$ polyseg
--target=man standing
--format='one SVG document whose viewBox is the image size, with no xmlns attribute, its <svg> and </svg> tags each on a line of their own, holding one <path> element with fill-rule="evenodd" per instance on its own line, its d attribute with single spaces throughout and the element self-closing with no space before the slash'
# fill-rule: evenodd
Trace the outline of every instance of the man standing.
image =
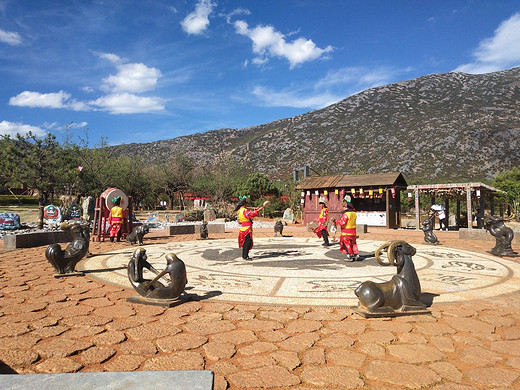
<svg viewBox="0 0 520 390">
<path fill-rule="evenodd" d="M 110 225 L 110 241 L 113 242 L 115 237 L 117 240 L 117 242 L 120 242 L 122 232 L 123 216 L 123 210 L 120 206 L 121 201 L 121 197 L 119 196 L 113 199 L 114 206 L 111 208 L 109 216 L 108 221 Z"/>
<path fill-rule="evenodd" d="M 247 210 L 247 200 L 245 196 L 238 204 L 235 209 L 237 216 L 238 222 L 241 226 L 239 234 L 238 239 L 239 248 L 242 248 L 242 258 L 245 260 L 252 260 L 249 256 L 249 252 L 253 246 L 253 242 L 252 227 L 253 223 L 252 218 L 259 216 L 259 211 L 263 209 L 269 204 L 269 201 L 264 202 L 263 206 L 260 207 L 254 210 Z"/>
<path fill-rule="evenodd" d="M 318 238 L 322 238 L 323 236 L 324 243 L 321 245 L 325 246 L 329 246 L 328 233 L 327 229 L 328 217 L 328 209 L 324 201 L 320 200 L 319 204 L 321 205 L 321 209 L 320 214 L 316 221 L 318 222 L 318 225 L 314 231 L 318 237 Z"/>
<path fill-rule="evenodd" d="M 351 261 L 359 260 L 359 253 L 356 240 L 356 219 L 357 217 L 354 208 L 351 204 L 344 201 L 343 204 L 345 208 L 345 211 L 341 218 L 335 223 L 341 227 L 340 248 L 340 252 L 347 255 L 347 260 L 353 262 Z"/>
<path fill-rule="evenodd" d="M 448 230 L 447 220 L 446 207 L 440 204 L 435 204 L 431 206 L 431 209 L 435 211 L 438 216 L 439 220 L 439 229 L 442 230 Z M 443 227 L 444 224 L 444 229 Z"/>
</svg>

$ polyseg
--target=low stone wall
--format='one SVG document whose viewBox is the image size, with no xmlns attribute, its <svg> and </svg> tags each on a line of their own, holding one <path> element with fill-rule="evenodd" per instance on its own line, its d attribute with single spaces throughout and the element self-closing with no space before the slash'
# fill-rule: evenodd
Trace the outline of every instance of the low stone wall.
<svg viewBox="0 0 520 390">
<path fill-rule="evenodd" d="M 4 236 L 3 243 L 5 250 L 13 250 L 19 248 L 28 248 L 52 244 L 55 243 L 63 243 L 72 241 L 72 235 L 70 231 L 51 231 L 47 232 L 39 232 L 20 234 L 13 234 Z"/>
<path fill-rule="evenodd" d="M 483 229 L 475 229 L 460 228 L 459 231 L 459 239 L 474 240 L 485 241 L 496 242 L 495 237 L 490 234 L 487 230 Z M 512 243 L 516 245 L 520 245 L 520 232 L 514 230 L 514 237 Z"/>
<path fill-rule="evenodd" d="M 357 234 L 364 233 L 368 233 L 368 225 L 364 224 L 357 224 L 356 227 L 356 232 Z"/>
<path fill-rule="evenodd" d="M 180 225 L 173 225 L 165 227 L 165 234 L 168 235 L 193 234 L 200 234 L 201 224 L 184 224 Z M 208 226 L 208 233 L 210 234 L 221 233 L 225 233 L 225 223 L 208 223 L 207 228 Z"/>
<path fill-rule="evenodd" d="M 208 223 L 207 228 L 208 226 L 208 233 L 211 234 L 221 233 L 225 233 L 225 223 Z M 202 225 L 195 225 L 196 227 L 196 233 L 199 234 L 200 234 L 200 230 Z"/>
</svg>

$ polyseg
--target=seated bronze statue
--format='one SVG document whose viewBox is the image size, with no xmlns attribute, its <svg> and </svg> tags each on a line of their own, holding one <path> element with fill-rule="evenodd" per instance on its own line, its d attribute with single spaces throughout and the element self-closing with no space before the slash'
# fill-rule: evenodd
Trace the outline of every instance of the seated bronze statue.
<svg viewBox="0 0 520 390">
<path fill-rule="evenodd" d="M 166 268 L 160 272 L 155 269 L 147 260 L 146 250 L 140 247 L 135 250 L 127 268 L 129 280 L 135 290 L 142 296 L 149 299 L 158 300 L 173 300 L 179 297 L 184 291 L 187 281 L 185 263 L 174 254 L 170 253 L 165 256 L 167 264 Z M 145 279 L 143 273 L 144 267 L 156 275 L 154 279 Z M 169 276 L 169 280 L 164 284 L 159 281 L 161 278 Z"/>
<path fill-rule="evenodd" d="M 208 231 L 208 223 L 207 221 L 203 221 L 200 228 L 200 238 L 203 239 L 207 239 L 209 234 Z"/>
<path fill-rule="evenodd" d="M 283 230 L 284 226 L 282 222 L 283 221 L 276 221 L 274 225 L 274 236 L 276 237 L 278 233 L 283 237 Z"/>
<path fill-rule="evenodd" d="M 126 241 L 127 243 L 132 244 L 143 245 L 143 238 L 145 234 L 149 233 L 149 227 L 146 225 L 140 225 L 133 229 L 133 231 L 127 236 Z"/>
<path fill-rule="evenodd" d="M 393 265 L 397 267 L 397 274 L 392 277 L 390 281 L 386 282 L 378 283 L 370 281 L 366 281 L 360 284 L 355 291 L 355 293 L 359 300 L 360 308 L 364 308 L 372 313 L 389 313 L 424 310 L 427 307 L 420 301 L 421 291 L 421 286 L 413 262 L 412 257 L 416 252 L 415 248 L 404 241 L 393 241 L 395 242 L 385 244 L 378 248 L 376 252 L 376 260 L 383 265 Z M 389 263 L 383 263 L 380 257 L 382 251 L 386 250 Z"/>
<path fill-rule="evenodd" d="M 89 252 L 89 238 L 90 240 L 89 226 L 89 222 L 73 221 L 63 221 L 60 226 L 60 228 L 65 231 L 70 230 L 72 234 L 72 241 L 63 251 L 60 245 L 56 243 L 49 245 L 45 251 L 45 255 L 47 259 L 53 266 L 57 274 L 71 274 L 76 272 L 75 269 L 76 264 Z"/>
<path fill-rule="evenodd" d="M 484 228 L 491 233 L 490 234 L 494 236 L 496 240 L 496 244 L 494 248 L 490 252 L 497 256 L 512 256 L 517 254 L 517 252 L 514 252 L 511 246 L 512 241 L 514 237 L 514 233 L 512 229 L 506 226 L 503 218 L 496 216 L 487 216 L 484 220 Z"/>
<path fill-rule="evenodd" d="M 435 244 L 435 245 L 439 243 L 437 236 L 433 233 L 434 228 L 435 214 L 430 212 L 428 216 L 422 223 L 423 226 L 422 229 L 424 233 L 424 239 L 426 243 L 431 244 Z"/>
</svg>

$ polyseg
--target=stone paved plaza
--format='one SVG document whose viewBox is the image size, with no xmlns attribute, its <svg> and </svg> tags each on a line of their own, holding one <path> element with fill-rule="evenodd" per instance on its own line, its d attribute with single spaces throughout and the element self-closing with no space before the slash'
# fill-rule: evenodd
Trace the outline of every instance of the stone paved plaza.
<svg viewBox="0 0 520 390">
<path fill-rule="evenodd" d="M 344 263 L 337 245 L 324 249 L 319 240 L 303 228 L 288 228 L 283 232 L 292 237 L 274 238 L 271 229 L 255 231 L 255 246 L 251 252 L 254 261 L 243 263 L 236 245 L 236 231 L 215 235 L 204 241 L 194 235 L 179 237 L 162 236 L 156 231 L 145 237 L 145 245 L 150 261 L 159 269 L 164 268 L 166 252 L 175 252 L 187 265 L 189 294 L 207 299 L 189 301 L 169 308 L 131 303 L 126 299 L 137 295 L 126 282 L 126 264 L 135 246 L 111 242 L 91 243 L 92 256 L 78 265 L 87 272 L 83 277 L 54 278 L 52 266 L 44 258 L 45 247 L 0 252 L 0 372 L 4 374 L 209 369 L 215 373 L 215 389 L 267 388 L 282 389 L 332 389 L 357 388 L 376 389 L 423 388 L 446 389 L 520 389 L 520 260 L 489 255 L 493 242 L 459 240 L 456 232 L 438 232 L 440 246 L 424 246 L 422 232 L 379 229 L 360 235 L 361 262 Z M 406 316 L 382 319 L 364 319 L 351 308 L 357 303 L 353 291 L 357 283 L 367 279 L 388 280 L 396 268 L 379 266 L 372 255 L 379 244 L 394 239 L 406 240 L 418 249 L 414 259 L 431 315 Z"/>
</svg>

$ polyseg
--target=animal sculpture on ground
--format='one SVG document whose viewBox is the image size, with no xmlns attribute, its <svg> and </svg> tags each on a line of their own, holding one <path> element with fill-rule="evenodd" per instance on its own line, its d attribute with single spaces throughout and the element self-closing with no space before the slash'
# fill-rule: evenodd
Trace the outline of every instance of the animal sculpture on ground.
<svg viewBox="0 0 520 390">
<path fill-rule="evenodd" d="M 200 228 L 200 237 L 201 239 L 205 239 L 208 238 L 209 233 L 208 232 L 208 223 L 207 221 L 203 221 Z"/>
<path fill-rule="evenodd" d="M 55 243 L 48 246 L 45 252 L 45 255 L 47 259 L 53 266 L 57 274 L 68 274 L 75 273 L 75 266 L 83 257 L 89 253 L 89 238 L 90 240 L 89 226 L 89 222 L 73 221 L 71 220 L 61 223 L 60 228 L 65 231 L 70 230 L 73 238 L 69 245 L 63 250 L 59 244 Z"/>
<path fill-rule="evenodd" d="M 496 244 L 494 248 L 490 252 L 497 256 L 512 256 L 518 253 L 514 252 L 511 246 L 512 241 L 514 237 L 514 233 L 512 229 L 506 226 L 503 219 L 497 216 L 487 216 L 484 220 L 484 226 L 486 230 L 490 232 L 490 234 L 494 236 L 496 240 Z"/>
<path fill-rule="evenodd" d="M 397 274 L 393 276 L 391 280 L 386 282 L 378 283 L 370 281 L 366 281 L 360 284 L 355 291 L 356 296 L 358 297 L 361 308 L 365 308 L 372 313 L 389 313 L 425 310 L 426 306 L 420 301 L 421 291 L 420 283 L 413 262 L 412 257 L 416 252 L 415 248 L 404 241 L 393 241 L 395 242 L 385 244 L 378 248 L 376 252 L 376 260 L 383 265 L 393 265 L 397 267 Z M 381 260 L 380 255 L 386 249 L 389 263 L 385 263 Z"/>
<path fill-rule="evenodd" d="M 133 231 L 127 236 L 126 241 L 127 243 L 132 244 L 143 245 L 143 241 L 144 235 L 149 233 L 149 227 L 146 225 L 140 225 L 133 229 Z"/>
<path fill-rule="evenodd" d="M 135 250 L 127 268 L 128 277 L 134 289 L 142 296 L 148 299 L 157 300 L 173 300 L 177 298 L 184 292 L 187 281 L 185 264 L 174 253 L 170 253 L 165 256 L 167 264 L 164 270 L 160 271 L 156 270 L 147 260 L 146 250 L 140 247 Z M 154 279 L 144 279 L 144 267 L 156 275 Z M 164 284 L 159 281 L 162 277 L 169 277 Z"/>
<path fill-rule="evenodd" d="M 434 226 L 434 222 L 435 214 L 430 214 L 422 223 L 423 226 L 422 229 L 424 233 L 424 239 L 426 243 L 431 244 L 435 244 L 435 245 L 439 244 L 438 238 L 437 237 L 433 232 Z"/>
<path fill-rule="evenodd" d="M 283 237 L 283 230 L 284 226 L 282 222 L 283 221 L 276 221 L 274 225 L 274 236 L 277 237 L 278 233 Z"/>
</svg>

